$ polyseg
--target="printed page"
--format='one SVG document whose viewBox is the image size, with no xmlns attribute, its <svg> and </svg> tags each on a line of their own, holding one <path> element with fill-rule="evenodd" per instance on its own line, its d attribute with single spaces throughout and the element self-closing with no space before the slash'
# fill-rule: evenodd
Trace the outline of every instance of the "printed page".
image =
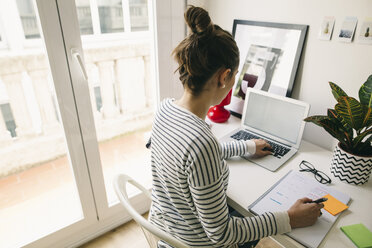
<svg viewBox="0 0 372 248">
<path fill-rule="evenodd" d="M 286 211 L 294 204 L 296 200 L 305 197 L 315 200 L 324 196 L 330 194 L 342 202 L 346 204 L 351 200 L 349 196 L 322 184 L 318 182 L 313 178 L 307 176 L 295 171 L 291 171 L 274 187 L 261 198 L 250 206 L 251 211 L 257 214 L 262 214 L 266 212 Z M 328 232 L 340 214 L 334 216 L 322 209 L 322 215 L 314 225 L 306 228 L 298 228 L 287 234 L 304 245 L 316 248 Z"/>
</svg>

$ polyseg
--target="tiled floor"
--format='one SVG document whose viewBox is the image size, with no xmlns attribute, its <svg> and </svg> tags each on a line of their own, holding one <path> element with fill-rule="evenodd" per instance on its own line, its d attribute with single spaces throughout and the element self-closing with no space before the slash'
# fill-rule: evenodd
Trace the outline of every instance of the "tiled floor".
<svg viewBox="0 0 372 248">
<path fill-rule="evenodd" d="M 2 209 L 13 206 L 17 204 L 30 199 L 45 192 L 58 187 L 65 183 L 72 182 L 72 175 L 67 157 L 65 156 L 57 159 L 37 166 L 17 174 L 9 176 L 3 179 L 0 179 L 0 209 Z"/>
<path fill-rule="evenodd" d="M 34 167 L 20 173 L 9 176 L 0 180 L 0 240 L 7 241 L 2 243 L 1 247 L 18 247 L 22 244 L 17 233 L 23 233 L 22 238 L 29 242 L 45 235 L 52 230 L 57 230 L 72 223 L 81 219 L 83 215 L 73 176 L 72 170 L 67 156 L 63 156 L 52 161 L 47 162 Z M 151 177 L 149 166 L 149 150 L 145 149 L 146 137 L 149 129 L 125 135 L 103 142 L 99 145 L 100 155 L 108 200 L 111 202 L 117 200 L 112 187 L 111 177 L 118 172 L 125 172 L 138 180 L 147 177 Z"/>
</svg>

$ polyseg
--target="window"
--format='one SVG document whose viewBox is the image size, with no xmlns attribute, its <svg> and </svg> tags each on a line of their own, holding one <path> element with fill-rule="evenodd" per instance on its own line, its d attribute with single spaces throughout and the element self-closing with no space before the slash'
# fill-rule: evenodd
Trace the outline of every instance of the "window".
<svg viewBox="0 0 372 248">
<path fill-rule="evenodd" d="M 40 34 L 37 23 L 36 15 L 33 6 L 32 0 L 16 0 L 19 13 L 21 20 L 25 38 L 28 39 L 33 39 L 40 38 Z"/>
<path fill-rule="evenodd" d="M 117 33 L 143 31 L 149 31 L 148 0 L 131 0 L 127 1 L 117 0 L 99 0 L 95 1 L 89 0 L 75 0 L 76 4 L 80 30 L 82 35 Z"/>
<path fill-rule="evenodd" d="M 131 31 L 146 31 L 149 29 L 148 16 L 148 7 L 147 0 L 129 0 L 130 15 L 131 27 Z"/>
<path fill-rule="evenodd" d="M 99 36 L 103 34 L 118 34 L 132 37 L 130 33 L 149 31 L 149 5 L 148 0 L 75 0 L 77 14 L 80 29 L 80 33 L 84 36 Z M 11 2 L 12 8 L 9 8 L 10 23 L 14 23 L 12 28 L 2 28 L 0 22 L 0 48 L 10 48 L 22 46 L 29 47 L 41 46 L 40 39 L 41 35 L 35 10 L 36 6 L 36 0 L 17 0 Z M 118 36 L 105 36 L 102 40 L 112 39 Z M 27 40 L 22 44 L 23 39 Z M 138 37 L 134 34 L 133 37 Z"/>
<path fill-rule="evenodd" d="M 13 12 L 0 17 L 3 29 L 1 39 L 9 45 L 10 54 L 14 53 L 16 57 L 8 56 L 8 50 L 0 54 L 1 59 L 5 61 L 0 71 L 0 141 L 2 178 L 0 178 L 0 227 L 2 239 L 1 247 L 22 247 L 32 242 L 31 246 L 53 247 L 57 239 L 61 247 L 80 245 L 82 241 L 122 220 L 129 218 L 119 205 L 112 186 L 112 177 L 119 172 L 127 173 L 146 187 L 151 185 L 150 151 L 144 147 L 150 133 L 156 101 L 156 71 L 153 57 L 154 51 L 152 28 L 147 31 L 131 32 L 130 0 L 105 0 L 73 0 L 43 1 L 36 0 L 20 1 L 5 1 L 8 8 L 0 8 L 4 12 Z M 20 2 L 32 3 L 39 24 L 40 39 L 25 39 L 18 6 Z M 110 19 L 121 18 L 122 33 L 107 34 L 100 31 L 101 27 L 98 4 L 102 6 L 121 6 L 113 11 Z M 66 55 L 79 41 L 77 28 L 82 28 L 82 46 L 76 47 L 81 51 L 88 74 L 88 85 L 81 81 L 80 71 L 71 68 L 79 65 L 68 60 Z M 141 196 L 133 190 L 128 196 L 135 197 L 134 206 L 143 208 Z M 41 47 L 45 39 L 47 50 L 35 49 L 30 53 L 25 49 L 37 43 Z M 40 113 L 40 118 L 34 116 L 30 102 L 34 102 Z M 162 3 L 156 9 L 169 9 L 170 3 Z M 151 16 L 152 11 L 143 12 L 139 10 L 134 14 Z M 9 139 L 10 135 L 7 128 L 12 129 L 17 138 Z M 50 80 L 53 87 L 48 87 L 48 75 L 53 75 Z M 32 84 L 23 78 L 26 72 Z M 35 128 L 41 122 L 41 134 Z M 14 68 L 14 62 L 23 66 Z M 171 7 L 178 5 L 175 0 Z M 153 5 L 148 1 L 151 11 Z M 10 154 L 3 157 L 5 151 Z M 26 233 L 20 236 L 14 233 Z M 149 24 L 157 22 L 149 20 Z M 178 30 L 179 26 L 173 25 Z"/>
<path fill-rule="evenodd" d="M 5 124 L 8 131 L 10 132 L 11 136 L 12 137 L 16 137 L 16 126 L 11 109 L 9 103 L 4 103 L 6 104 L 0 104 L 0 107 Z"/>
<path fill-rule="evenodd" d="M 113 0 L 109 1 L 105 0 L 98 0 L 98 5 L 99 17 L 100 21 L 101 33 L 109 33 L 124 32 L 124 28 L 123 11 L 122 4 L 121 0 Z"/>
<path fill-rule="evenodd" d="M 77 14 L 79 22 L 80 30 L 82 35 L 93 34 L 93 27 L 92 20 L 91 9 L 89 0 L 76 0 Z"/>
</svg>

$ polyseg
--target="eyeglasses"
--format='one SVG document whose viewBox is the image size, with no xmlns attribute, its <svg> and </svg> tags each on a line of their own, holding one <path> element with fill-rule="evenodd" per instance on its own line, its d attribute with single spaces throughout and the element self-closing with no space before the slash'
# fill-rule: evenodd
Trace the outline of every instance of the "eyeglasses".
<svg viewBox="0 0 372 248">
<path fill-rule="evenodd" d="M 327 184 L 331 183 L 331 179 L 323 172 L 316 169 L 315 168 L 311 163 L 305 160 L 303 160 L 299 165 L 300 168 L 302 168 L 298 171 L 303 172 L 310 172 L 314 174 L 315 179 L 319 182 L 323 184 Z"/>
</svg>

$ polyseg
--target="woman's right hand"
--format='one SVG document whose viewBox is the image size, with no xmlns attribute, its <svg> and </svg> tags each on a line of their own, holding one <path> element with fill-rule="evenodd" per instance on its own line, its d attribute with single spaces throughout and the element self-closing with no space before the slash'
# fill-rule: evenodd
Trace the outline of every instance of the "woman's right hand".
<svg viewBox="0 0 372 248">
<path fill-rule="evenodd" d="M 252 139 L 255 143 L 256 147 L 256 151 L 254 155 L 258 157 L 261 157 L 267 155 L 272 154 L 271 148 L 270 144 L 266 141 L 262 139 Z"/>
<path fill-rule="evenodd" d="M 312 200 L 309 198 L 303 198 L 296 201 L 287 212 L 288 212 L 291 227 L 294 228 L 310 226 L 314 224 L 321 215 L 321 210 L 324 206 L 324 204 L 320 203 L 310 203 Z"/>
</svg>

